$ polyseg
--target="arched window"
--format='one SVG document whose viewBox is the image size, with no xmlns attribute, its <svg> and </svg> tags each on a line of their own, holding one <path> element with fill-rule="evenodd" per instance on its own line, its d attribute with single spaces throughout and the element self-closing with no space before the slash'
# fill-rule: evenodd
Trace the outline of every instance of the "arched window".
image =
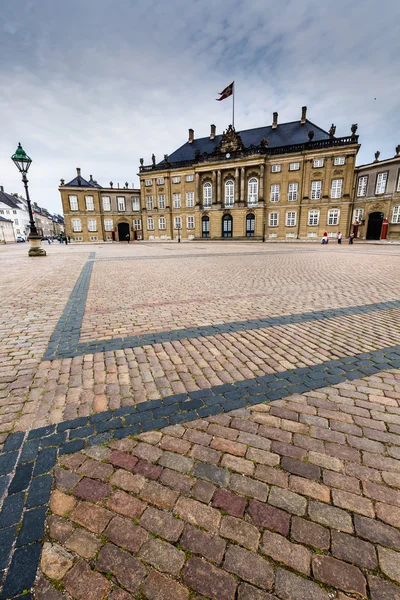
<svg viewBox="0 0 400 600">
<path fill-rule="evenodd" d="M 211 206 L 212 202 L 212 185 L 210 182 L 206 182 L 203 186 L 203 205 L 207 207 Z"/>
<path fill-rule="evenodd" d="M 232 180 L 227 180 L 225 183 L 225 207 L 229 207 L 233 206 L 234 202 L 234 181 Z"/>
<path fill-rule="evenodd" d="M 202 237 L 205 238 L 209 238 L 210 236 L 210 220 L 208 216 L 203 216 L 202 219 Z"/>
<path fill-rule="evenodd" d="M 222 237 L 225 238 L 231 238 L 232 236 L 232 224 L 233 220 L 231 215 L 224 215 L 222 219 Z"/>
<path fill-rule="evenodd" d="M 246 237 L 254 237 L 255 227 L 255 215 L 251 213 L 246 216 Z"/>
<path fill-rule="evenodd" d="M 248 184 L 248 204 L 251 205 L 256 205 L 258 202 L 258 179 L 254 177 L 249 179 Z"/>
</svg>

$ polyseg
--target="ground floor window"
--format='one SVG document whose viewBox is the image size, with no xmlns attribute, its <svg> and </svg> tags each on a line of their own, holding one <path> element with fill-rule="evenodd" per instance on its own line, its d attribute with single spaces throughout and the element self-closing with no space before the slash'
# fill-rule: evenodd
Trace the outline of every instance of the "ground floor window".
<svg viewBox="0 0 400 600">
<path fill-rule="evenodd" d="M 392 223 L 399 224 L 400 222 L 400 205 L 398 205 L 393 207 L 392 219 Z"/>
<path fill-rule="evenodd" d="M 232 236 L 232 226 L 233 220 L 231 215 L 224 215 L 222 219 L 222 237 L 227 238 L 231 238 Z"/>
<path fill-rule="evenodd" d="M 255 233 L 255 218 L 254 214 L 248 214 L 246 218 L 246 237 L 254 237 Z"/>
</svg>

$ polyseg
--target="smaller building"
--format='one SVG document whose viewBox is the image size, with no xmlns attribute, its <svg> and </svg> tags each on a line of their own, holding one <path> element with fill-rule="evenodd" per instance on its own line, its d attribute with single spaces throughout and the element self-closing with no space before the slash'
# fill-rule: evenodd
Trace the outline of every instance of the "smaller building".
<svg viewBox="0 0 400 600">
<path fill-rule="evenodd" d="M 0 216 L 0 243 L 16 242 L 15 238 L 14 231 L 13 221 Z"/>
<path fill-rule="evenodd" d="M 373 240 L 385 239 L 392 240 L 400 240 L 400 145 L 397 145 L 395 157 L 380 160 L 380 152 L 375 152 L 375 161 L 355 168 L 355 182 L 353 216 L 353 230 L 356 236 L 362 239 Z"/>
<path fill-rule="evenodd" d="M 19 235 L 25 238 L 28 236 L 30 230 L 29 219 L 29 214 L 26 200 L 15 193 L 13 194 L 9 194 L 5 192 L 3 186 L 0 186 L 0 216 L 12 221 L 14 230 L 15 237 L 19 236 Z"/>
</svg>

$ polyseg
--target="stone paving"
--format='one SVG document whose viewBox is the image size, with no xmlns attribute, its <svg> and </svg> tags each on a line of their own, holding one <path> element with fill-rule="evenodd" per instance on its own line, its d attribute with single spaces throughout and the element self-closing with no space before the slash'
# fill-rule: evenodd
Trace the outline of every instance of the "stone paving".
<svg viewBox="0 0 400 600">
<path fill-rule="evenodd" d="M 375 600 L 400 599 L 400 251 L 395 247 L 300 244 L 190 244 L 49 246 L 49 256 L 42 261 L 30 261 L 19 247 L 0 248 L 2 315 L 0 323 L 0 489 L 0 571 L 1 599 L 28 597 L 40 564 L 33 594 L 39 599 L 147 599 L 280 600 L 368 598 Z"/>
</svg>

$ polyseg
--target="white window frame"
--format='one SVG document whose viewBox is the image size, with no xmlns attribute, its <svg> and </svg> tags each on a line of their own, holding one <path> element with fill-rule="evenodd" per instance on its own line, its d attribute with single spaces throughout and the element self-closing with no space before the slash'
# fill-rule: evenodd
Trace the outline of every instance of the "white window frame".
<svg viewBox="0 0 400 600">
<path fill-rule="evenodd" d="M 187 208 L 193 208 L 194 206 L 194 192 L 186 192 L 186 204 Z"/>
<path fill-rule="evenodd" d="M 203 185 L 203 206 L 206 207 L 210 207 L 212 204 L 212 184 L 209 182 L 205 182 Z"/>
<path fill-rule="evenodd" d="M 161 194 L 159 195 L 158 196 L 158 208 L 163 210 L 164 208 L 165 210 L 165 194 Z"/>
<path fill-rule="evenodd" d="M 104 219 L 104 228 L 106 232 L 111 232 L 113 228 L 113 219 Z"/>
<path fill-rule="evenodd" d="M 317 226 L 319 225 L 320 211 L 315 209 L 313 209 L 308 211 L 308 226 Z"/>
<path fill-rule="evenodd" d="M 147 217 L 147 227 L 148 231 L 153 231 L 154 229 L 154 218 L 152 217 Z"/>
<path fill-rule="evenodd" d="M 188 217 L 187 215 L 187 229 L 195 229 L 195 218 L 193 215 L 189 215 Z"/>
<path fill-rule="evenodd" d="M 149 187 L 152 186 L 152 179 L 146 179 L 145 182 L 145 187 Z"/>
<path fill-rule="evenodd" d="M 182 217 L 180 216 L 175 216 L 174 219 L 174 229 L 182 229 Z M 179 228 L 178 226 L 179 223 Z"/>
<path fill-rule="evenodd" d="M 142 221 L 139 217 L 139 219 L 134 219 L 133 222 L 133 226 L 137 231 L 141 231 L 142 229 Z"/>
<path fill-rule="evenodd" d="M 300 170 L 300 162 L 293 162 L 289 164 L 289 171 L 295 171 Z"/>
<path fill-rule="evenodd" d="M 375 191 L 375 195 L 378 195 L 386 193 L 386 189 L 388 177 L 388 172 L 386 171 L 377 174 L 376 184 Z"/>
<path fill-rule="evenodd" d="M 333 208 L 335 209 L 329 209 L 327 216 L 327 225 L 331 226 L 335 226 L 339 225 L 340 215 L 340 209 Z"/>
<path fill-rule="evenodd" d="M 359 176 L 357 186 L 357 197 L 364 197 L 366 196 L 368 181 L 368 175 L 361 175 L 363 176 Z"/>
<path fill-rule="evenodd" d="M 224 187 L 224 191 L 225 207 L 233 207 L 234 203 L 234 197 L 235 187 L 234 180 L 232 179 L 228 179 L 225 183 Z"/>
<path fill-rule="evenodd" d="M 279 213 L 277 212 L 270 212 L 269 215 L 269 227 L 278 227 L 279 223 Z"/>
<path fill-rule="evenodd" d="M 353 214 L 353 222 L 357 221 L 358 222 L 360 223 L 363 219 L 364 209 L 362 208 L 355 208 Z"/>
<path fill-rule="evenodd" d="M 271 165 L 271 172 L 274 173 L 281 172 L 282 168 L 282 165 L 280 164 L 275 164 Z"/>
<path fill-rule="evenodd" d="M 185 181 L 188 182 L 193 182 L 194 180 L 194 175 L 192 174 L 188 175 L 185 176 Z"/>
<path fill-rule="evenodd" d="M 175 184 L 181 183 L 180 182 L 180 176 L 175 176 L 173 177 L 172 178 L 172 183 Z"/>
<path fill-rule="evenodd" d="M 140 197 L 136 196 L 132 197 L 132 210 L 133 212 L 141 210 L 140 209 Z"/>
<path fill-rule="evenodd" d="M 253 177 L 248 180 L 248 205 L 250 206 L 254 206 L 258 204 L 258 193 L 259 183 L 257 177 Z"/>
<path fill-rule="evenodd" d="M 110 196 L 102 196 L 102 201 L 103 211 L 106 212 L 111 211 L 111 200 Z"/>
<path fill-rule="evenodd" d="M 81 219 L 73 219 L 71 220 L 72 228 L 73 232 L 81 232 L 82 230 L 82 228 Z"/>
<path fill-rule="evenodd" d="M 335 199 L 341 198 L 342 196 L 343 180 L 344 179 L 341 178 L 337 179 L 333 179 L 331 183 L 331 191 L 330 198 Z"/>
<path fill-rule="evenodd" d="M 338 156 L 334 157 L 334 165 L 337 166 L 341 166 L 345 164 L 345 157 L 343 156 Z"/>
<path fill-rule="evenodd" d="M 92 196 L 85 196 L 85 201 L 86 211 L 94 211 L 94 197 Z"/>
<path fill-rule="evenodd" d="M 313 180 L 311 183 L 311 199 L 313 200 L 317 200 L 321 198 L 322 190 L 322 181 L 320 180 Z"/>
<path fill-rule="evenodd" d="M 298 182 L 293 182 L 288 184 L 288 201 L 297 201 L 298 199 L 298 192 L 299 186 Z"/>
<path fill-rule="evenodd" d="M 78 196 L 74 195 L 69 195 L 69 202 L 70 210 L 73 211 L 79 211 L 79 207 Z"/>
<path fill-rule="evenodd" d="M 297 218 L 297 211 L 287 211 L 286 214 L 286 227 L 292 227 L 296 226 Z"/>
<path fill-rule="evenodd" d="M 324 165 L 324 158 L 316 158 L 318 159 L 313 159 L 313 168 L 322 168 Z"/>
<path fill-rule="evenodd" d="M 175 209 L 180 209 L 181 207 L 181 194 L 179 193 L 173 193 L 173 205 Z"/>
<path fill-rule="evenodd" d="M 117 196 L 117 204 L 118 212 L 125 212 L 126 210 L 126 206 L 125 197 L 123 196 Z M 123 206 L 123 208 L 120 207 Z"/>
<path fill-rule="evenodd" d="M 159 230 L 166 230 L 166 218 L 164 216 L 160 216 L 158 222 L 158 226 Z"/>
<path fill-rule="evenodd" d="M 164 177 L 161 177 L 157 178 L 157 185 L 164 185 L 165 182 Z"/>
<path fill-rule="evenodd" d="M 88 231 L 91 232 L 96 232 L 97 230 L 97 220 L 95 219 L 88 219 Z"/>
<path fill-rule="evenodd" d="M 280 184 L 272 184 L 270 187 L 270 201 L 273 202 L 279 202 L 280 200 Z"/>
<path fill-rule="evenodd" d="M 149 210 L 153 210 L 153 197 L 154 196 L 150 195 L 146 197 L 146 209 Z"/>
<path fill-rule="evenodd" d="M 400 224 L 400 205 L 397 205 L 393 207 L 392 214 L 392 221 L 390 221 L 394 224 Z"/>
</svg>

